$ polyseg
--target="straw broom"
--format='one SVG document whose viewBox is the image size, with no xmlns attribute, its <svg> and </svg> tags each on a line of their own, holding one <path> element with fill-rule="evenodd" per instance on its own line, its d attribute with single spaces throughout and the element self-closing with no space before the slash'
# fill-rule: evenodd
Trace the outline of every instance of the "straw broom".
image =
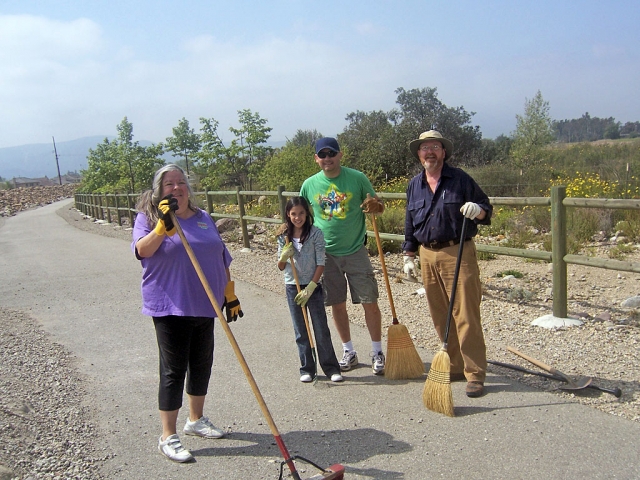
<svg viewBox="0 0 640 480">
<path fill-rule="evenodd" d="M 393 321 L 392 325 L 388 327 L 386 362 L 384 376 L 392 380 L 420 378 L 425 372 L 424 365 L 417 351 L 409 334 L 407 327 L 398 322 L 394 305 L 389 281 L 385 261 L 378 230 L 375 215 L 372 213 L 372 222 L 384 277 L 392 315 Z"/>
<path fill-rule="evenodd" d="M 435 354 L 424 386 L 422 396 L 424 404 L 426 408 L 435 412 L 444 414 L 451 417 L 455 417 L 453 402 L 453 398 L 450 381 L 450 374 L 451 368 L 450 357 L 447 351 L 448 344 L 447 344 L 457 286 L 458 278 L 466 233 L 468 221 L 467 217 L 463 218 L 462 230 L 455 268 L 452 288 L 447 315 L 445 332 L 443 345 L 440 351 Z"/>
</svg>

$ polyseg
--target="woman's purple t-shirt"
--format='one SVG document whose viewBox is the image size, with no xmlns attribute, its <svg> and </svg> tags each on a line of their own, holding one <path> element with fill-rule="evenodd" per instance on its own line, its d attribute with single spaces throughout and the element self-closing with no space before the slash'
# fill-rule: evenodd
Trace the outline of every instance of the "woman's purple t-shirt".
<svg viewBox="0 0 640 480">
<path fill-rule="evenodd" d="M 154 226 L 149 226 L 146 215 L 138 212 L 133 230 L 132 250 L 141 261 L 143 267 L 141 288 L 143 302 L 142 313 L 154 317 L 173 315 L 179 316 L 216 317 L 215 311 L 180 238 L 177 233 L 170 237 L 166 235 L 159 249 L 149 258 L 139 258 L 135 249 L 136 242 L 150 232 Z M 213 221 L 206 211 L 200 210 L 188 219 L 178 219 L 186 238 L 194 253 L 203 271 L 218 304 L 222 308 L 227 277 L 225 269 L 229 267 L 232 259 Z"/>
</svg>

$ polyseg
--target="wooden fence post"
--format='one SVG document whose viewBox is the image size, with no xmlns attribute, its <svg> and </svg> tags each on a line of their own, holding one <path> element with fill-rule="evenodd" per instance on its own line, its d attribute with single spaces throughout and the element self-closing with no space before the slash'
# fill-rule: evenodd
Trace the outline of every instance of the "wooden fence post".
<svg viewBox="0 0 640 480">
<path fill-rule="evenodd" d="M 107 216 L 107 221 L 110 225 L 112 222 L 110 205 L 110 196 L 107 194 L 105 194 L 105 204 Z"/>
<path fill-rule="evenodd" d="M 284 190 L 284 186 L 280 185 L 277 189 L 280 213 L 281 218 L 283 223 L 287 222 L 286 221 L 286 204 L 287 200 L 285 196 L 283 194 Z"/>
<path fill-rule="evenodd" d="M 566 196 L 566 186 L 554 186 L 551 190 L 551 218 L 552 240 L 553 289 L 553 316 L 559 318 L 567 318 L 567 265 L 564 259 L 566 252 L 566 209 L 563 203 Z"/>
<path fill-rule="evenodd" d="M 245 249 L 250 249 L 250 240 L 248 235 L 247 222 L 245 218 L 244 218 L 246 214 L 244 205 L 244 201 L 243 197 L 240 193 L 240 189 L 239 185 L 236 189 L 238 204 L 239 208 L 241 228 L 243 239 L 243 244 Z"/>
<path fill-rule="evenodd" d="M 213 196 L 209 194 L 209 193 L 205 191 L 205 194 L 207 206 L 207 210 L 210 216 L 213 212 L 214 214 L 213 205 Z"/>
<path fill-rule="evenodd" d="M 130 223 L 130 227 L 133 228 L 134 224 L 134 218 L 133 211 L 135 206 L 132 199 L 132 194 L 127 194 L 127 200 L 128 214 Z"/>
</svg>

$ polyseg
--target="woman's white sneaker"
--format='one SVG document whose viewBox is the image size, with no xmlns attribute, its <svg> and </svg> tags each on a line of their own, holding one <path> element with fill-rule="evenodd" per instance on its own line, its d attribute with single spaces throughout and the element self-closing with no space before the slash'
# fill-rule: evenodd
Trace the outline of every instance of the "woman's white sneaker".
<svg viewBox="0 0 640 480">
<path fill-rule="evenodd" d="M 183 430 L 185 434 L 198 436 L 206 438 L 222 438 L 225 433 L 213 425 L 207 417 L 204 416 L 192 423 L 188 418 Z"/>
<path fill-rule="evenodd" d="M 169 436 L 163 441 L 160 435 L 158 446 L 160 452 L 173 461 L 183 463 L 192 460 L 192 455 L 188 450 L 184 448 L 177 434 L 174 434 Z"/>
</svg>

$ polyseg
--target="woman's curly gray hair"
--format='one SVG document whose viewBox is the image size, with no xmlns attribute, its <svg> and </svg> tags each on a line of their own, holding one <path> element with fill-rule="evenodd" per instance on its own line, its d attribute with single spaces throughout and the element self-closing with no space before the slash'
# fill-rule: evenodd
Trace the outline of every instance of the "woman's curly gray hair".
<svg viewBox="0 0 640 480">
<path fill-rule="evenodd" d="M 149 221 L 149 225 L 155 225 L 159 219 L 157 207 L 162 198 L 164 176 L 167 172 L 174 171 L 180 172 L 185 180 L 188 192 L 189 201 L 188 208 L 196 213 L 197 209 L 195 195 L 188 181 L 186 174 L 182 168 L 175 164 L 167 164 L 156 171 L 152 185 L 152 189 L 146 191 L 141 194 L 136 205 L 136 209 L 140 212 L 144 213 Z"/>
</svg>

